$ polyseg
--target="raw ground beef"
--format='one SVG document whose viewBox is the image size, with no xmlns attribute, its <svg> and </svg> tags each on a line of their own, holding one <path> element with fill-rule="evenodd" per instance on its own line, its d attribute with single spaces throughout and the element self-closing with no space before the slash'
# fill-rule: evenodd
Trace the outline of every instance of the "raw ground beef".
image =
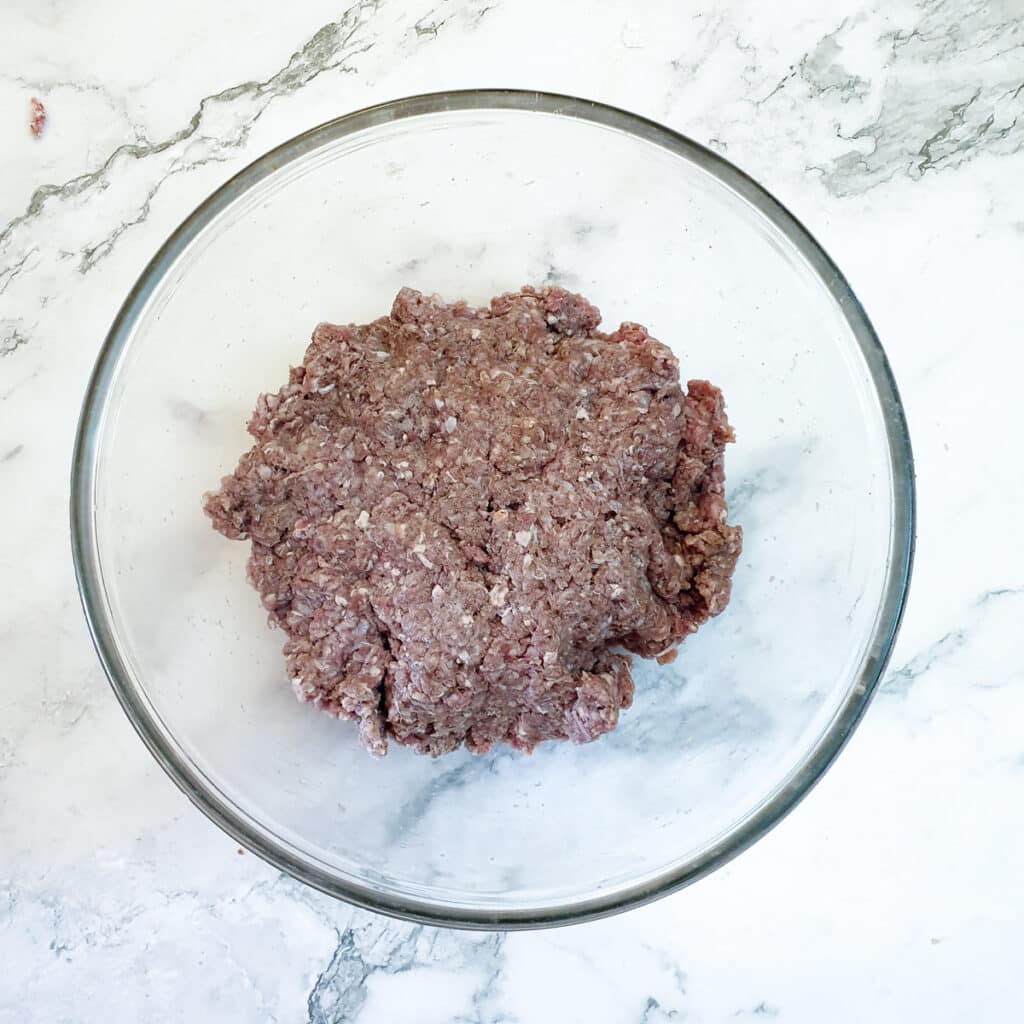
<svg viewBox="0 0 1024 1024">
<path fill-rule="evenodd" d="M 34 97 L 30 101 L 30 120 L 29 125 L 31 133 L 38 140 L 41 136 L 47 120 L 47 114 L 44 104 L 38 99 Z"/>
<path fill-rule="evenodd" d="M 464 745 L 476 753 L 503 742 L 527 751 L 546 738 L 586 742 L 612 729 L 635 691 L 624 649 L 646 657 L 662 655 L 726 605 L 741 543 L 740 529 L 726 524 L 722 448 L 733 439 L 719 390 L 704 381 L 690 381 L 684 394 L 675 357 L 638 324 L 626 323 L 610 334 L 599 333 L 600 312 L 584 299 L 557 288 L 523 289 L 477 309 L 402 289 L 389 316 L 364 326 L 321 324 L 285 388 L 260 397 L 248 428 L 257 442 L 204 506 L 220 533 L 252 542 L 249 574 L 273 623 L 287 633 L 284 651 L 296 694 L 333 715 L 355 720 L 365 748 L 382 755 L 389 739 L 435 756 Z"/>
</svg>

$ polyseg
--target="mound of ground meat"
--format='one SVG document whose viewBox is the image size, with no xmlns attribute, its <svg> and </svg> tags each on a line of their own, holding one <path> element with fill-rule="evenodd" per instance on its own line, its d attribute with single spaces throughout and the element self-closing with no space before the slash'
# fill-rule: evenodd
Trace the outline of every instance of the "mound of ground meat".
<svg viewBox="0 0 1024 1024">
<path fill-rule="evenodd" d="M 373 754 L 384 754 L 389 739 L 434 756 L 464 746 L 477 753 L 503 742 L 527 751 L 547 738 L 586 742 L 612 729 L 635 692 L 625 651 L 661 657 L 726 604 L 742 538 L 738 527 L 726 525 L 722 447 L 733 439 L 719 390 L 705 381 L 690 381 L 684 394 L 675 357 L 637 324 L 625 323 L 610 335 L 598 332 L 600 312 L 583 298 L 558 288 L 525 288 L 478 309 L 402 289 L 389 315 L 365 326 L 320 324 L 302 361 L 279 392 L 261 396 L 248 427 L 257 442 L 204 504 L 215 527 L 227 537 L 252 541 L 248 573 L 275 625 L 287 633 L 284 652 L 296 694 L 333 715 L 356 720 L 363 745 Z"/>
</svg>

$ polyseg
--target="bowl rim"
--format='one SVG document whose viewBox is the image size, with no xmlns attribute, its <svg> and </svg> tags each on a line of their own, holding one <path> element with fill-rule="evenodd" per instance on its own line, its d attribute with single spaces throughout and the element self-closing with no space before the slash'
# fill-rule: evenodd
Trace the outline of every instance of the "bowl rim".
<svg viewBox="0 0 1024 1024">
<path fill-rule="evenodd" d="M 148 263 L 126 297 L 102 345 L 87 386 L 75 437 L 70 482 L 70 523 L 73 560 L 83 610 L 99 660 L 126 715 L 157 762 L 195 806 L 238 843 L 283 872 L 327 894 L 372 911 L 425 924 L 474 929 L 524 930 L 590 921 L 645 904 L 684 887 L 725 864 L 770 831 L 808 793 L 836 758 L 865 712 L 888 664 L 905 607 L 914 557 L 916 504 L 913 457 L 907 421 L 891 367 L 871 322 L 843 274 L 803 224 L 762 186 L 726 159 L 693 140 L 648 118 L 596 101 L 541 91 L 500 88 L 435 92 L 401 98 L 360 109 L 311 128 L 263 154 L 224 183 L 184 219 Z M 110 385 L 137 320 L 160 281 L 186 247 L 218 214 L 267 176 L 325 144 L 386 123 L 443 111 L 509 110 L 567 117 L 616 130 L 659 146 L 710 173 L 766 217 L 802 255 L 842 311 L 860 349 L 879 403 L 886 431 L 893 484 L 893 510 L 885 585 L 874 634 L 858 675 L 830 723 L 803 762 L 761 805 L 693 858 L 649 880 L 562 904 L 499 910 L 448 905 L 379 891 L 368 885 L 338 878 L 309 860 L 300 860 L 277 836 L 240 811 L 189 762 L 146 701 L 138 699 L 105 607 L 95 514 L 97 456 Z"/>
</svg>

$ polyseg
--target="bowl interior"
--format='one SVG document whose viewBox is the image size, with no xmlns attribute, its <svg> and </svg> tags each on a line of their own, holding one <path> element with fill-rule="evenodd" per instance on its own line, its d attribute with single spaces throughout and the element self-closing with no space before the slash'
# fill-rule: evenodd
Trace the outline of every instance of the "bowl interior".
<svg viewBox="0 0 1024 1024">
<path fill-rule="evenodd" d="M 456 920 L 568 914 L 648 893 L 740 843 L 769 802 L 808 784 L 807 769 L 826 737 L 850 726 L 893 629 L 894 496 L 901 484 L 891 465 L 887 412 L 839 291 L 758 196 L 695 148 L 579 117 L 551 104 L 547 109 L 441 109 L 323 129 L 220 194 L 160 258 L 115 334 L 88 428 L 88 485 L 96 572 L 86 595 L 105 624 L 117 686 L 172 771 L 261 853 L 333 891 L 394 909 Z M 385 313 L 401 285 L 480 302 L 522 284 L 546 281 L 580 291 L 602 308 L 609 331 L 623 319 L 640 321 L 678 354 L 685 377 L 708 378 L 723 388 L 739 441 L 726 452 L 730 516 L 746 533 L 730 607 L 685 643 L 674 665 L 636 662 L 637 695 L 615 733 L 587 747 L 546 744 L 530 758 L 501 748 L 482 758 L 460 753 L 433 761 L 394 747 L 382 762 L 363 754 L 352 729 L 294 701 L 279 646 L 244 575 L 248 548 L 213 533 L 200 502 L 250 444 L 244 426 L 258 393 L 281 386 L 318 321 L 363 322 Z"/>
</svg>

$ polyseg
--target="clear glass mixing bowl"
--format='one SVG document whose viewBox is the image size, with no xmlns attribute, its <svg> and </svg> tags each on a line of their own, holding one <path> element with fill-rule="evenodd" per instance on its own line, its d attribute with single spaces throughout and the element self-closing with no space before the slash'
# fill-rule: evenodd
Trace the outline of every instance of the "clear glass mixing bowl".
<svg viewBox="0 0 1024 1024">
<path fill-rule="evenodd" d="M 103 347 L 85 400 L 72 474 L 72 534 L 83 603 L 100 657 L 123 707 L 153 754 L 196 805 L 251 851 L 321 890 L 380 911 L 444 924 L 483 927 L 537 926 L 590 918 L 652 899 L 709 872 L 757 839 L 799 800 L 837 754 L 869 702 L 893 643 L 908 583 L 913 539 L 913 464 L 904 416 L 884 352 L 846 280 L 804 228 L 762 188 L 720 157 L 657 124 L 592 102 L 528 92 L 476 91 L 413 97 L 361 111 L 309 131 L 254 162 L 203 203 L 166 242 L 128 296 Z M 201 500 L 249 444 L 244 426 L 258 393 L 283 384 L 317 321 L 362 322 L 385 313 L 400 285 L 477 302 L 526 283 L 561 282 L 600 305 L 607 325 L 637 319 L 676 351 L 685 377 L 708 377 L 723 388 L 739 441 L 726 454 L 731 519 L 745 528 L 745 546 L 728 609 L 685 643 L 675 664 L 636 663 L 637 698 L 616 732 L 586 747 L 546 743 L 531 758 L 505 749 L 431 760 L 397 748 L 377 762 L 358 748 L 353 728 L 296 702 L 285 675 L 280 645 L 244 575 L 248 546 L 220 538 L 202 515 Z"/>
</svg>

